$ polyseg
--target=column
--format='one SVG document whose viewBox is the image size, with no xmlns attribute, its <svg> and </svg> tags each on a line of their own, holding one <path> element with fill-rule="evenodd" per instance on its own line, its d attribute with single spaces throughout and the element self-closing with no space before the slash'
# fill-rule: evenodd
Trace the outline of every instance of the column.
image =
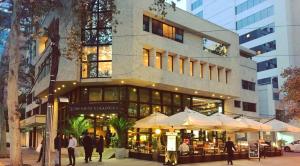
<svg viewBox="0 0 300 166">
<path fill-rule="evenodd" d="M 194 61 L 194 66 L 193 64 L 194 68 L 193 66 L 194 70 L 193 73 L 194 71 L 194 77 L 196 78 L 200 78 L 200 63 L 198 61 Z"/>
<path fill-rule="evenodd" d="M 174 72 L 179 74 L 180 73 L 179 58 L 180 58 L 179 55 L 175 55 L 174 57 L 173 55 L 173 70 Z"/>
<path fill-rule="evenodd" d="M 190 76 L 190 58 L 186 57 L 184 60 L 184 75 Z"/>
<path fill-rule="evenodd" d="M 200 62 L 203 64 L 203 79 L 205 80 L 209 80 L 209 64 L 208 63 L 204 63 Z"/>
<path fill-rule="evenodd" d="M 150 53 L 149 57 L 150 55 L 149 59 L 150 63 L 149 61 L 150 67 L 155 67 L 156 61 L 156 51 L 153 47 L 151 50 L 150 48 L 150 52 L 149 55 Z"/>
<path fill-rule="evenodd" d="M 162 70 L 166 70 L 167 72 L 168 68 L 168 51 L 164 51 L 162 54 Z"/>
<path fill-rule="evenodd" d="M 58 98 L 56 98 L 54 99 L 53 112 L 53 121 L 51 135 L 51 143 L 52 143 L 50 148 L 52 149 L 50 150 L 54 152 L 55 151 L 54 147 L 54 143 L 53 143 L 55 138 L 57 134 L 58 126 L 58 103 L 59 105 L 58 100 Z"/>
</svg>

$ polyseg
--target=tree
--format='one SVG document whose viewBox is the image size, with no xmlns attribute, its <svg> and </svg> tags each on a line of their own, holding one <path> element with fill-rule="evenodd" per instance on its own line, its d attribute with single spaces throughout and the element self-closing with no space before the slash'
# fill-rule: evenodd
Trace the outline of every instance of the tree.
<svg viewBox="0 0 300 166">
<path fill-rule="evenodd" d="M 69 119 L 68 124 L 69 122 L 69 127 L 66 132 L 68 133 L 66 134 L 73 134 L 76 139 L 79 140 L 80 136 L 86 131 L 90 128 L 92 127 L 90 120 L 86 119 L 83 117 L 74 117 L 76 118 Z"/>
<path fill-rule="evenodd" d="M 116 118 L 112 118 L 109 122 L 109 123 L 115 130 L 117 134 L 118 138 L 118 148 L 125 148 L 126 146 L 127 131 L 134 126 L 134 123 L 131 122 L 126 120 L 123 118 L 122 117 L 120 118 L 114 117 Z"/>
<path fill-rule="evenodd" d="M 287 114 L 287 118 L 290 119 L 296 118 L 300 118 L 300 67 L 292 67 L 285 69 L 281 75 L 282 77 L 286 79 L 281 89 L 285 96 L 284 99 L 284 104 L 288 110 Z"/>
</svg>

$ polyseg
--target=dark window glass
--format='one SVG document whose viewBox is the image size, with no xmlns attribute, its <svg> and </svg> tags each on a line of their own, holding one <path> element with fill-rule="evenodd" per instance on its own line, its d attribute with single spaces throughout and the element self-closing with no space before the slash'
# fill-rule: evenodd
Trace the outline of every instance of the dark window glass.
<svg viewBox="0 0 300 166">
<path fill-rule="evenodd" d="M 171 99 L 172 101 L 171 94 L 172 93 L 164 92 L 163 92 L 163 105 L 171 105 Z"/>
<path fill-rule="evenodd" d="M 119 99 L 119 93 L 118 88 L 114 87 L 106 87 L 108 88 L 104 88 L 104 100 L 107 101 L 118 101 Z"/>
<path fill-rule="evenodd" d="M 203 2 L 203 0 L 197 0 L 191 4 L 191 9 L 192 11 L 198 8 L 198 7 L 202 6 Z"/>
<path fill-rule="evenodd" d="M 265 43 L 263 44 L 249 49 L 256 51 L 256 52 L 258 55 L 261 54 L 266 53 L 271 51 L 276 50 L 276 42 L 275 40 L 267 43 Z"/>
<path fill-rule="evenodd" d="M 147 89 L 139 89 L 140 101 L 141 102 L 147 103 L 150 102 L 150 91 Z"/>
<path fill-rule="evenodd" d="M 89 97 L 88 88 L 81 88 L 80 96 L 80 100 L 83 102 L 88 102 L 89 101 Z"/>
<path fill-rule="evenodd" d="M 274 33 L 275 27 L 274 29 L 275 24 L 273 23 L 271 24 L 270 24 L 266 26 L 259 28 L 253 31 L 247 33 L 240 36 L 239 39 L 240 44 L 242 44 L 253 40 L 267 35 L 273 33 Z"/>
<path fill-rule="evenodd" d="M 161 95 L 159 91 L 152 91 L 152 103 L 155 104 L 161 104 Z"/>
<path fill-rule="evenodd" d="M 257 63 L 257 71 L 259 72 L 272 69 L 277 68 L 277 60 L 278 59 L 274 58 L 272 59 L 271 59 Z"/>
<path fill-rule="evenodd" d="M 257 80 L 257 83 L 260 85 L 264 85 L 271 84 L 271 77 L 267 77 L 269 78 L 265 78 Z"/>
<path fill-rule="evenodd" d="M 255 83 L 253 82 L 248 81 L 244 80 L 242 80 L 242 88 L 248 90 L 255 91 Z"/>
<path fill-rule="evenodd" d="M 273 88 L 278 88 L 279 87 L 278 84 L 278 77 L 274 77 L 273 76 L 272 81 Z"/>
<path fill-rule="evenodd" d="M 243 102 L 243 110 L 246 111 L 252 112 L 256 112 L 256 103 Z"/>
<path fill-rule="evenodd" d="M 89 90 L 89 101 L 92 102 L 98 101 L 102 101 L 102 89 L 100 88 L 89 88 L 88 92 Z"/>
<path fill-rule="evenodd" d="M 185 95 L 183 95 L 183 107 L 190 107 L 191 105 L 191 96 Z"/>
<path fill-rule="evenodd" d="M 273 93 L 273 100 L 279 100 L 279 93 Z"/>
<path fill-rule="evenodd" d="M 160 21 L 153 19 L 152 20 L 152 33 L 162 36 L 163 34 L 162 23 Z"/>
<path fill-rule="evenodd" d="M 182 29 L 176 28 L 175 31 L 176 32 L 175 36 L 175 40 L 182 43 L 183 41 L 183 35 L 184 31 Z"/>
<path fill-rule="evenodd" d="M 143 118 L 151 114 L 150 105 L 146 104 L 141 104 L 140 107 L 140 118 Z"/>
<path fill-rule="evenodd" d="M 128 116 L 131 117 L 137 117 L 137 104 L 135 103 L 129 103 L 128 110 Z"/>
<path fill-rule="evenodd" d="M 152 112 L 162 112 L 162 110 L 160 105 L 152 105 Z"/>
<path fill-rule="evenodd" d="M 184 31 L 183 30 L 173 26 L 166 24 L 154 19 L 152 19 L 152 33 L 155 34 L 171 39 L 182 43 L 183 41 L 183 35 Z"/>
<path fill-rule="evenodd" d="M 137 89 L 135 88 L 128 88 L 129 94 L 129 100 L 132 101 L 137 101 Z"/>
<path fill-rule="evenodd" d="M 175 106 L 179 106 L 180 108 L 181 104 L 181 96 L 178 94 L 173 94 L 173 102 Z"/>
<path fill-rule="evenodd" d="M 234 101 L 234 107 L 239 108 L 241 107 L 241 101 L 235 100 Z"/>
<path fill-rule="evenodd" d="M 143 18 L 143 30 L 149 32 L 150 18 L 149 17 L 144 15 Z"/>
</svg>

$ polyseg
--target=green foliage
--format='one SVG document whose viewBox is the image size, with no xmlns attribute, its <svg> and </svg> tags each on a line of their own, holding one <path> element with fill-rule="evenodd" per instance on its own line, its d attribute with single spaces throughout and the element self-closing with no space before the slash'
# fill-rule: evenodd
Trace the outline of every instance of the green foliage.
<svg viewBox="0 0 300 166">
<path fill-rule="evenodd" d="M 69 119 L 69 127 L 66 131 L 66 134 L 70 134 L 74 135 L 75 138 L 79 139 L 83 132 L 84 132 L 88 129 L 92 127 L 90 120 L 86 119 L 83 117 L 74 117 L 76 118 Z"/>
<path fill-rule="evenodd" d="M 127 132 L 128 130 L 133 127 L 134 123 L 126 120 L 127 119 L 121 118 L 120 118 L 114 117 L 116 118 L 112 118 L 109 122 L 109 123 L 115 130 L 117 134 L 118 138 L 118 146 L 119 148 L 123 148 L 126 147 L 126 140 L 127 136 L 126 138 Z"/>
</svg>

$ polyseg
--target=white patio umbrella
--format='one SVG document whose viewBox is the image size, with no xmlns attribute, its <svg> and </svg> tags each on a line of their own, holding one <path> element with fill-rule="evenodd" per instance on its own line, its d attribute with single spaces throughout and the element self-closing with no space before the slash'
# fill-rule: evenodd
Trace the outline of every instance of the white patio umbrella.
<svg viewBox="0 0 300 166">
<path fill-rule="evenodd" d="M 219 127 L 221 126 L 221 123 L 207 116 L 192 110 L 185 108 L 186 109 L 182 112 L 180 112 L 171 116 L 164 120 L 163 119 L 163 124 L 171 127 L 177 129 L 198 129 L 203 128 L 203 129 L 207 128 L 207 129 Z"/>
<path fill-rule="evenodd" d="M 274 119 L 270 121 L 265 124 L 272 126 L 272 130 L 270 131 L 281 132 L 300 132 L 300 128 L 296 127 L 281 121 Z"/>
<path fill-rule="evenodd" d="M 271 131 L 272 127 L 269 125 L 258 122 L 254 120 L 243 117 L 238 118 L 237 120 L 246 124 L 248 126 L 245 128 L 241 130 L 257 131 Z"/>
<path fill-rule="evenodd" d="M 219 122 L 221 122 L 222 125 L 221 125 L 220 129 L 229 130 L 239 130 L 244 129 L 248 127 L 247 124 L 246 124 L 241 121 L 234 119 L 231 117 L 227 115 L 225 115 L 221 113 L 216 113 L 211 116 L 209 116 Z"/>
<path fill-rule="evenodd" d="M 146 117 L 135 122 L 134 128 L 167 128 L 169 127 L 164 125 L 163 126 L 162 121 L 168 118 L 168 116 L 158 112 L 155 112 L 150 115 Z"/>
</svg>

